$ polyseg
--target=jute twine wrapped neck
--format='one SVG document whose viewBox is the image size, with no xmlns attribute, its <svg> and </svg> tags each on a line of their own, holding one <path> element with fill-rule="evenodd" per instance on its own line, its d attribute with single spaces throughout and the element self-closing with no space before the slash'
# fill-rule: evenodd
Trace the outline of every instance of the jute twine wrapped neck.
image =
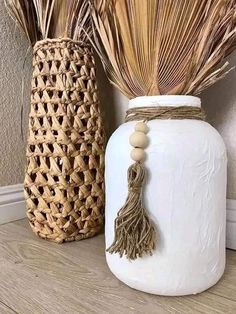
<svg viewBox="0 0 236 314">
<path fill-rule="evenodd" d="M 169 119 L 181 120 L 186 119 L 201 120 L 205 120 L 206 117 L 204 112 L 201 108 L 190 106 L 181 106 L 177 107 L 165 106 L 161 106 L 157 107 L 143 107 L 128 109 L 126 117 L 126 122 L 131 121 L 144 121 L 138 123 L 135 128 L 135 132 L 130 136 L 130 143 L 134 148 L 131 154 L 131 158 L 136 162 L 128 168 L 128 195 L 125 204 L 119 211 L 115 220 L 115 235 L 113 243 L 107 250 L 110 253 L 119 253 L 121 257 L 125 254 L 128 259 L 133 260 L 146 254 L 152 255 L 153 250 L 155 249 L 156 237 L 155 228 L 147 213 L 143 204 L 143 198 L 142 194 L 145 181 L 146 171 L 144 164 L 144 160 L 145 156 L 144 149 L 147 146 L 148 140 L 145 133 L 148 132 L 147 122 L 151 120 L 158 119 L 164 120 Z"/>
</svg>

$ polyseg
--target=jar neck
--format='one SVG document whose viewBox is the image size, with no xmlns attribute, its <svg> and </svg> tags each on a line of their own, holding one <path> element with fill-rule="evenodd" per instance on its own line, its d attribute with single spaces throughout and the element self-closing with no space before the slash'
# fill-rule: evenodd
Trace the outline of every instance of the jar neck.
<svg viewBox="0 0 236 314">
<path fill-rule="evenodd" d="M 183 95 L 162 95 L 160 96 L 143 96 L 132 99 L 129 102 L 129 109 L 133 108 L 144 107 L 150 107 L 167 106 L 174 107 L 189 106 L 194 107 L 201 108 L 201 99 L 197 97 L 193 96 Z"/>
</svg>

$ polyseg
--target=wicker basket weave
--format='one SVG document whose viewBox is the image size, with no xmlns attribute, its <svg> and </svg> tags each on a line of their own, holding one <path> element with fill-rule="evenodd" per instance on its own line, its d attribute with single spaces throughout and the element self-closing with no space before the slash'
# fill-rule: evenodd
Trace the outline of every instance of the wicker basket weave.
<svg viewBox="0 0 236 314">
<path fill-rule="evenodd" d="M 27 214 L 33 231 L 41 237 L 60 243 L 66 241 L 78 240 L 90 237 L 98 233 L 103 224 L 104 196 L 104 135 L 98 101 L 94 61 L 91 48 L 69 39 L 52 39 L 38 42 L 34 47 L 31 110 L 29 120 L 29 133 L 27 149 L 27 165 L 25 181 L 25 192 L 27 208 Z"/>
</svg>

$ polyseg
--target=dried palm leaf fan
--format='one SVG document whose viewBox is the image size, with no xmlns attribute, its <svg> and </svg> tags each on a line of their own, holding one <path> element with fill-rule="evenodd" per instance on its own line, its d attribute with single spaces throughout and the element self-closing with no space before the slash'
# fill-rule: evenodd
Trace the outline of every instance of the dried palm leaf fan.
<svg viewBox="0 0 236 314">
<path fill-rule="evenodd" d="M 91 34 L 91 22 L 88 2 L 81 0 L 5 0 L 10 13 L 18 23 L 24 31 L 33 47 L 33 72 L 31 102 L 31 110 L 29 120 L 29 133 L 27 149 L 27 167 L 25 181 L 25 192 L 27 207 L 27 214 L 33 231 L 41 237 L 60 243 L 66 241 L 80 240 L 95 235 L 101 228 L 103 224 L 104 193 L 103 188 L 104 153 L 104 134 L 99 109 L 93 52 L 87 40 L 87 34 Z"/>
<path fill-rule="evenodd" d="M 228 62 L 219 65 L 223 58 L 235 49 L 236 39 L 236 1 L 228 0 L 150 0 L 146 1 L 140 0 L 95 0 L 91 2 L 94 29 L 96 29 L 93 43 L 101 58 L 110 80 L 120 91 L 130 99 L 138 96 L 161 95 L 194 95 L 198 94 L 224 76 L 227 72 Z M 134 156 L 135 163 L 128 169 L 129 192 L 125 205 L 121 208 L 115 222 L 115 239 L 108 251 L 114 253 L 124 254 L 132 260 L 146 253 L 151 253 L 155 245 L 155 231 L 149 218 L 142 206 L 142 199 L 141 195 L 144 178 L 144 164 Z M 202 112 L 191 112 L 195 119 L 202 119 Z M 144 124 L 140 124 L 136 127 L 144 133 L 148 130 Z M 144 121 L 151 118 L 148 113 L 142 112 Z M 131 135 L 130 142 L 137 142 Z M 177 112 L 183 116 L 187 112 Z"/>
</svg>

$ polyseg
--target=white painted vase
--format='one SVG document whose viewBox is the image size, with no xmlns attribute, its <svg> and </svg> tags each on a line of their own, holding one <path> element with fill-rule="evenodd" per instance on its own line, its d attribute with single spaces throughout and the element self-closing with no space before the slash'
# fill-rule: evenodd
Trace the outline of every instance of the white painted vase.
<svg viewBox="0 0 236 314">
<path fill-rule="evenodd" d="M 225 235 L 226 213 L 226 176 L 227 161 L 225 145 L 220 135 L 211 125 L 203 121 L 195 120 L 153 120 L 148 122 L 149 130 L 149 145 L 146 151 L 147 157 L 145 163 L 148 173 L 143 195 L 145 206 L 158 231 L 158 237 L 154 254 L 130 261 L 125 257 L 120 258 L 119 254 L 105 253 L 108 265 L 115 276 L 130 287 L 153 294 L 175 296 L 200 293 L 215 284 L 223 274 L 225 265 Z M 118 211 L 124 204 L 128 193 L 127 182 L 127 169 L 133 162 L 130 157 L 131 147 L 129 143 L 129 137 L 133 132 L 136 121 L 122 124 L 110 138 L 106 153 L 106 247 L 110 247 L 114 237 L 114 222 Z M 151 96 L 149 97 L 139 97 L 129 101 L 129 108 L 143 106 L 201 106 L 200 98 L 189 96 Z"/>
</svg>

